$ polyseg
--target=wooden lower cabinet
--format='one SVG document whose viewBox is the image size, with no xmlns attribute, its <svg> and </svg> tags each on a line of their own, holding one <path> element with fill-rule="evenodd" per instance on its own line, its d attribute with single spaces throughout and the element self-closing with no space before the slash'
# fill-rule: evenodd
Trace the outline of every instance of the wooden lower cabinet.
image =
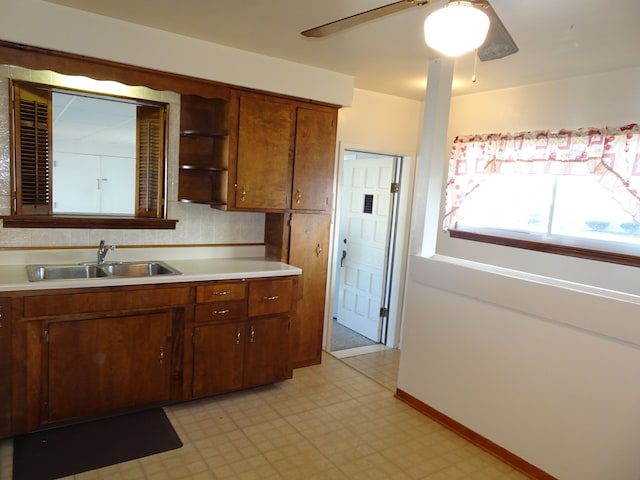
<svg viewBox="0 0 640 480">
<path fill-rule="evenodd" d="M 292 378 L 289 351 L 290 320 L 295 311 L 297 284 L 297 276 L 221 281 L 43 291 L 10 292 L 6 298 L 0 298 L 0 376 L 6 381 L 0 382 L 0 438 L 26 433 L 39 428 L 156 405 L 179 402 Z"/>
<path fill-rule="evenodd" d="M 288 347 L 289 343 L 289 317 L 281 315 L 252 319 L 247 323 L 248 331 L 246 337 L 246 344 L 243 381 L 245 387 L 261 385 L 291 378 L 291 369 L 289 363 Z"/>
<path fill-rule="evenodd" d="M 0 298 L 0 438 L 10 435 L 11 429 L 11 408 L 12 386 L 11 358 L 12 354 L 11 341 L 11 306 L 10 299 Z"/>
<path fill-rule="evenodd" d="M 214 302 L 197 305 L 193 338 L 194 352 L 192 393 L 194 398 L 202 397 L 275 382 L 291 378 L 291 368 L 289 358 L 289 342 L 290 316 L 295 304 L 293 278 L 248 281 L 248 293 L 233 284 L 212 285 L 198 290 L 198 298 Z M 215 298 L 226 299 L 231 296 L 235 301 L 231 302 L 221 301 L 215 303 Z"/>
<path fill-rule="evenodd" d="M 46 375 L 44 414 L 45 422 L 57 422 L 127 408 L 170 401 L 171 346 L 172 320 L 170 311 L 164 312 L 77 321 L 52 322 L 45 325 Z"/>
<path fill-rule="evenodd" d="M 194 399 L 240 389 L 243 385 L 244 357 L 245 344 L 244 339 L 244 334 L 245 321 L 197 326 L 194 330 L 194 361 L 192 390 Z"/>
</svg>

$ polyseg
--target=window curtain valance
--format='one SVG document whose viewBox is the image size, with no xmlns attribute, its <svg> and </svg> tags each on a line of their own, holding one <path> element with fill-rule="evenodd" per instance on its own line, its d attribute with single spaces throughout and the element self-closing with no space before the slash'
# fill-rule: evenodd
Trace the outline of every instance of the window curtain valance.
<svg viewBox="0 0 640 480">
<path fill-rule="evenodd" d="M 485 180 L 494 174 L 520 174 L 591 175 L 610 192 L 613 198 L 621 204 L 622 208 L 633 216 L 636 221 L 640 221 L 640 132 L 637 123 L 619 127 L 593 128 L 573 130 L 562 130 L 557 132 L 543 131 L 473 135 L 456 137 L 451 150 L 448 181 L 446 189 L 445 217 L 443 227 L 447 229 L 455 229 L 459 220 L 459 209 L 466 197 Z"/>
</svg>

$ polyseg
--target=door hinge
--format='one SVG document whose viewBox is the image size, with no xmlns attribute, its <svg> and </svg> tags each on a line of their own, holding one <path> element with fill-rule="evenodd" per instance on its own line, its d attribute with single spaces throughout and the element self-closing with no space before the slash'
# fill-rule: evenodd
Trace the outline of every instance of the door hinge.
<svg viewBox="0 0 640 480">
<path fill-rule="evenodd" d="M 397 193 L 399 192 L 400 184 L 397 182 L 393 182 L 391 183 L 390 192 L 393 193 Z"/>
<path fill-rule="evenodd" d="M 380 317 L 382 317 L 387 318 L 389 315 L 389 309 L 385 307 L 381 307 L 380 310 Z"/>
</svg>

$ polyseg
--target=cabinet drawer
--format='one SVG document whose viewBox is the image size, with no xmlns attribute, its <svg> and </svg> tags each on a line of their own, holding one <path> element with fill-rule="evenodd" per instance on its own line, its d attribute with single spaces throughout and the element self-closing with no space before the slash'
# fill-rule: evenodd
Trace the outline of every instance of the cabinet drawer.
<svg viewBox="0 0 640 480">
<path fill-rule="evenodd" d="M 219 283 L 197 287 L 196 299 L 198 303 L 239 300 L 246 298 L 246 283 L 236 282 L 229 282 L 227 283 Z"/>
<path fill-rule="evenodd" d="M 289 278 L 285 279 L 260 281 L 250 283 L 249 290 L 249 316 L 256 316 L 280 313 L 285 313 L 291 310 L 293 291 L 293 280 Z"/>
<path fill-rule="evenodd" d="M 222 322 L 239 320 L 243 318 L 244 314 L 245 302 L 217 302 L 219 303 L 204 304 L 196 306 L 195 317 L 195 322 Z"/>
</svg>

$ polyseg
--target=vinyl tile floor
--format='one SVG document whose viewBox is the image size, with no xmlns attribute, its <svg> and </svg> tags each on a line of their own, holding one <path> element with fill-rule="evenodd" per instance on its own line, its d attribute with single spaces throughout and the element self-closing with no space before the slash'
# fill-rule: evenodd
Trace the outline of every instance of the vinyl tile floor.
<svg viewBox="0 0 640 480">
<path fill-rule="evenodd" d="M 519 479 L 526 478 L 493 457 L 430 420 L 394 397 L 391 390 L 337 358 L 325 353 L 322 364 L 295 370 L 293 379 L 272 385 L 166 407 L 167 413 L 184 444 L 183 448 L 68 477 L 80 480 L 204 480 L 228 479 L 251 480 L 289 479 L 295 480 L 400 479 L 466 480 Z M 12 473 L 12 440 L 0 441 L 0 480 L 10 480 Z"/>
<path fill-rule="evenodd" d="M 344 355 L 344 351 L 341 359 L 343 362 L 395 393 L 397 386 L 397 378 L 400 356 L 400 349 L 385 348 L 375 352 L 352 355 Z M 356 351 L 361 349 L 355 349 L 351 351 Z"/>
</svg>

